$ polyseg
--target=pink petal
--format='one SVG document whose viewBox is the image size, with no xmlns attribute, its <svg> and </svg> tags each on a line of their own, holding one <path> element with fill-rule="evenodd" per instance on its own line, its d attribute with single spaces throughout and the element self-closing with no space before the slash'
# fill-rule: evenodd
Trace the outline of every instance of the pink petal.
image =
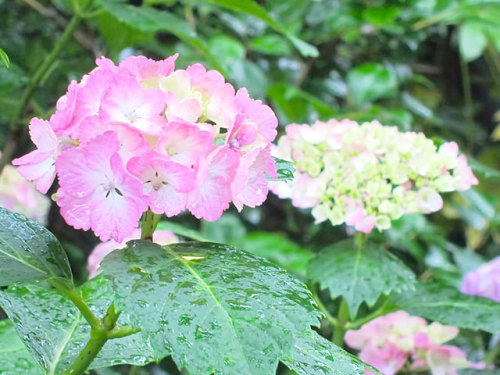
<svg viewBox="0 0 500 375">
<path fill-rule="evenodd" d="M 178 53 L 163 60 L 157 61 L 149 59 L 144 56 L 131 56 L 127 58 L 120 63 L 119 67 L 125 69 L 131 73 L 138 81 L 142 81 L 159 76 L 168 76 L 174 71 L 175 65 L 175 61 L 178 56 Z"/>
<path fill-rule="evenodd" d="M 197 126 L 182 122 L 172 122 L 167 125 L 160 138 L 156 146 L 156 151 L 162 154 L 169 155 L 172 160 L 190 167 L 197 164 L 200 159 L 206 157 L 212 148 L 213 140 L 212 135 L 208 132 L 200 130 Z"/>
<path fill-rule="evenodd" d="M 114 78 L 112 85 L 106 92 L 100 105 L 99 111 L 105 121 L 121 123 L 150 135 L 160 135 L 167 122 L 162 115 L 165 108 L 165 94 L 160 90 L 150 88 L 144 89 L 137 83 L 133 77 L 124 77 Z"/>
<path fill-rule="evenodd" d="M 268 192 L 268 182 L 265 173 L 270 163 L 274 165 L 274 161 L 271 156 L 269 149 L 257 149 L 241 157 L 237 172 L 231 187 L 233 196 L 233 202 L 240 211 L 244 205 L 251 207 L 255 207 L 261 204 L 266 200 Z"/>
<path fill-rule="evenodd" d="M 236 172 L 239 162 L 239 154 L 226 147 L 220 147 L 215 150 L 205 159 L 201 160 L 195 189 L 189 194 L 188 203 L 188 208 L 196 218 L 203 218 L 209 221 L 215 221 L 221 216 L 223 211 L 229 207 L 229 203 L 232 199 L 231 192 L 231 184 Z"/>
</svg>

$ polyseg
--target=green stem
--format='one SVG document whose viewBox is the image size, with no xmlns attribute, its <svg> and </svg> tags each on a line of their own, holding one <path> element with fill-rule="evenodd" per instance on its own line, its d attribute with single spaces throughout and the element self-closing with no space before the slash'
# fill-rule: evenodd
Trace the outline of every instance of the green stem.
<svg viewBox="0 0 500 375">
<path fill-rule="evenodd" d="M 473 104 L 471 88 L 470 76 L 468 66 L 466 61 L 460 56 L 460 66 L 462 78 L 463 91 L 464 97 L 465 105 L 464 109 L 466 118 L 468 121 L 469 126 L 473 126 L 474 119 L 473 112 Z"/>
<path fill-rule="evenodd" d="M 394 309 L 389 306 L 388 306 L 386 301 L 380 308 L 364 317 L 357 320 L 353 322 L 348 322 L 346 325 L 346 329 L 353 329 L 358 328 L 370 321 L 380 316 L 384 315 L 393 310 Z"/>
<path fill-rule="evenodd" d="M 334 329 L 338 326 L 338 322 L 336 318 L 332 316 L 326 307 L 322 302 L 317 292 L 316 288 L 312 287 L 311 287 L 313 298 L 318 306 L 319 310 L 325 315 L 325 317 Z"/>
<path fill-rule="evenodd" d="M 0 173 L 11 160 L 14 154 L 18 142 L 22 132 L 20 130 L 19 121 L 23 115 L 28 104 L 34 93 L 47 73 L 51 68 L 69 41 L 72 35 L 79 25 L 82 19 L 78 11 L 76 12 L 66 27 L 63 33 L 54 46 L 52 50 L 39 67 L 22 93 L 17 106 L 11 119 L 9 141 L 7 141 L 7 145 L 4 149 L 0 158 Z M 88 4 L 89 8 L 94 0 L 90 0 Z"/>
<path fill-rule="evenodd" d="M 336 328 L 334 331 L 333 339 L 333 343 L 342 348 L 344 343 L 344 338 L 349 317 L 349 312 L 347 302 L 342 298 L 340 305 L 337 321 L 338 323 Z"/>
<path fill-rule="evenodd" d="M 74 304 L 91 327 L 91 331 L 90 338 L 86 345 L 72 365 L 61 374 L 66 375 L 80 375 L 85 371 L 102 348 L 107 340 L 125 337 L 138 332 L 139 331 L 129 326 L 116 327 L 116 322 L 120 314 L 116 312 L 113 304 L 111 304 L 104 318 L 102 319 L 97 318 L 83 299 L 79 291 L 62 279 L 50 279 L 50 284 L 69 299 Z"/>
<path fill-rule="evenodd" d="M 141 239 L 153 241 L 153 234 L 156 228 L 161 217 L 161 215 L 155 214 L 149 209 L 143 214 L 141 221 Z"/>
<path fill-rule="evenodd" d="M 73 33 L 79 25 L 82 19 L 79 13 L 75 13 L 61 36 L 57 41 L 52 50 L 39 67 L 33 76 L 22 94 L 15 112 L 12 118 L 11 125 L 11 129 L 17 129 L 19 120 L 24 113 L 25 109 L 38 86 L 48 71 L 53 65 L 71 38 Z"/>
<path fill-rule="evenodd" d="M 107 341 L 109 338 L 108 334 L 114 329 L 117 321 L 120 314 L 116 312 L 113 304 L 111 304 L 104 318 L 100 321 L 99 326 L 92 327 L 89 341 L 70 367 L 61 374 L 64 375 L 78 375 L 83 374 Z"/>
<path fill-rule="evenodd" d="M 494 364 L 497 357 L 500 353 L 500 342 L 499 342 L 485 354 L 485 368 L 489 368 L 491 366 L 490 365 Z"/>
<path fill-rule="evenodd" d="M 100 325 L 100 321 L 93 313 L 83 299 L 80 294 L 78 290 L 68 286 L 65 282 L 59 279 L 51 279 L 49 281 L 51 285 L 61 293 L 70 299 L 73 303 L 78 309 L 82 315 L 91 327 L 96 327 Z"/>
</svg>

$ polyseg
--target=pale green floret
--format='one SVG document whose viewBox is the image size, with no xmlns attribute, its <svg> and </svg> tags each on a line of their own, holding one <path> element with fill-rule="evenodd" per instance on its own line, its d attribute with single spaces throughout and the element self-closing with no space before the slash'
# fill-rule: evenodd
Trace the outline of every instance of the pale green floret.
<svg viewBox="0 0 500 375">
<path fill-rule="evenodd" d="M 433 142 L 421 133 L 410 132 L 402 133 L 395 127 L 383 126 L 376 122 L 357 124 L 353 122 L 341 122 L 333 121 L 328 123 L 318 123 L 311 126 L 294 126 L 293 133 L 286 137 L 286 142 L 279 142 L 280 156 L 294 156 L 298 173 L 307 174 L 310 178 L 319 179 L 320 185 L 324 186 L 323 191 L 319 191 L 318 203 L 313 209 L 312 213 L 318 223 L 329 219 L 334 226 L 343 223 L 350 214 L 349 210 L 357 210 L 352 217 L 364 216 L 375 222 L 375 226 L 381 230 L 389 228 L 392 220 L 400 218 L 404 213 L 417 212 L 430 212 L 441 205 L 439 192 L 455 191 L 462 180 L 456 169 L 458 165 L 457 156 L 452 145 L 439 152 Z"/>
</svg>

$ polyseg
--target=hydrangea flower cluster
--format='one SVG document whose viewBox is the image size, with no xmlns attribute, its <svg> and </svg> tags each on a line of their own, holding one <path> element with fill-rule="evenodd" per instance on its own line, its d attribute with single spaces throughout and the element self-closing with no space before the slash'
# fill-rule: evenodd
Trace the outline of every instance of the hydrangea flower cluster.
<svg viewBox="0 0 500 375">
<path fill-rule="evenodd" d="M 6 165 L 2 171 L 0 178 L 0 206 L 7 209 L 21 214 L 42 224 L 46 223 L 48 211 L 50 207 L 50 199 L 37 191 L 34 185 L 21 176 L 14 166 Z"/>
<path fill-rule="evenodd" d="M 477 367 L 466 360 L 466 354 L 457 347 L 443 344 L 457 336 L 459 328 L 451 326 L 445 326 L 435 322 L 428 324 L 423 318 L 411 316 L 406 311 L 399 311 L 374 319 L 357 330 L 346 331 L 345 342 L 351 347 L 360 350 L 359 355 L 360 359 L 376 368 L 386 375 L 394 375 L 406 365 L 409 370 L 417 372 L 429 370 L 434 375 L 457 375 L 460 368 Z"/>
<path fill-rule="evenodd" d="M 471 271 L 466 274 L 462 282 L 460 289 L 463 293 L 485 297 L 497 302 L 500 302 L 500 257 L 498 257 L 482 265 L 476 269 Z"/>
<path fill-rule="evenodd" d="M 457 190 L 466 190 L 478 182 L 471 170 L 464 155 L 459 155 L 458 145 L 454 142 L 444 143 L 437 149 L 433 142 L 421 133 L 401 132 L 395 127 L 384 126 L 375 121 L 361 124 L 348 120 L 339 121 L 331 120 L 327 122 L 317 122 L 311 126 L 293 124 L 286 126 L 286 134 L 280 138 L 278 145 L 274 151 L 276 156 L 293 162 L 297 170 L 293 181 L 286 183 L 273 183 L 272 191 L 282 198 L 291 198 L 293 205 L 302 208 L 313 208 L 312 213 L 317 223 L 329 220 L 334 225 L 345 223 L 362 232 L 368 233 L 375 227 L 381 230 L 389 228 L 392 220 L 399 218 L 405 213 L 423 212 L 430 213 L 441 209 L 443 202 L 439 193 Z"/>
<path fill-rule="evenodd" d="M 131 237 L 125 239 L 120 243 L 112 240 L 98 244 L 92 251 L 88 258 L 88 263 L 89 279 L 93 278 L 99 274 L 98 270 L 101 262 L 105 256 L 115 250 L 120 249 L 125 247 L 128 241 L 141 238 L 141 231 L 137 228 L 133 233 Z M 160 245 L 166 245 L 172 243 L 178 242 L 177 237 L 172 232 L 164 230 L 156 230 L 153 235 L 153 241 Z"/>
<path fill-rule="evenodd" d="M 235 90 L 217 71 L 208 71 L 199 63 L 184 69 L 174 70 L 176 55 L 161 61 L 154 61 L 142 56 L 129 57 L 117 66 L 105 57 L 97 59 L 97 67 L 78 82 L 72 81 L 66 94 L 57 101 L 57 109 L 49 121 L 33 118 L 30 124 L 30 135 L 38 149 L 14 161 L 24 177 L 34 182 L 41 192 L 47 192 L 57 174 L 60 188 L 57 192 L 57 203 L 66 222 L 77 229 L 92 230 L 104 241 L 112 238 L 118 242 L 131 235 L 143 212 L 149 208 L 153 213 L 174 216 L 187 209 L 196 217 L 212 221 L 217 220 L 232 201 L 240 211 L 244 205 L 254 207 L 266 200 L 268 189 L 266 174 L 276 177 L 276 167 L 270 153 L 270 144 L 276 136 L 277 119 L 270 107 L 250 98 L 246 89 Z"/>
</svg>

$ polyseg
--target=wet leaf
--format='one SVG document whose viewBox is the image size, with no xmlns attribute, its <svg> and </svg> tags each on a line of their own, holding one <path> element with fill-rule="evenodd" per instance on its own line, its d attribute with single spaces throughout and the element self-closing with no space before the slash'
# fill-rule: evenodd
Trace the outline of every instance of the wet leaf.
<svg viewBox="0 0 500 375">
<path fill-rule="evenodd" d="M 348 304 L 351 317 L 355 317 L 360 305 L 363 301 L 371 308 L 382 294 L 387 295 L 393 292 L 406 292 L 413 288 L 415 281 L 415 277 L 412 271 L 405 266 L 399 259 L 384 249 L 374 244 L 367 242 L 362 249 L 357 249 L 353 240 L 346 240 L 331 246 L 322 251 L 318 256 L 311 261 L 308 271 L 309 278 L 314 282 L 319 283 L 320 287 L 328 290 L 332 298 L 342 296 Z"/>
<path fill-rule="evenodd" d="M 118 306 L 130 316 L 131 321 L 143 329 L 142 333 L 163 337 L 155 344 L 171 347 L 173 358 L 179 368 L 186 368 L 191 375 L 213 374 L 241 375 L 245 374 L 274 375 L 280 359 L 290 358 L 296 338 L 311 330 L 310 325 L 317 325 L 319 315 L 304 284 L 292 277 L 284 271 L 262 259 L 228 246 L 211 243 L 181 243 L 162 247 L 146 241 L 131 241 L 125 249 L 115 251 L 108 255 L 101 264 L 102 276 L 109 279 L 117 296 Z"/>
<path fill-rule="evenodd" d="M 30 354 L 15 330 L 10 320 L 0 320 L 0 374 L 13 375 L 41 375 L 42 372 L 38 365 L 34 362 Z"/>
<path fill-rule="evenodd" d="M 65 252 L 58 240 L 44 227 L 38 223 L 30 220 L 22 215 L 0 208 L 0 286 L 6 286 L 18 282 L 24 282 L 54 278 L 72 279 L 71 269 Z"/>
<path fill-rule="evenodd" d="M 492 333 L 496 333 L 500 332 L 500 321 L 497 316 L 500 316 L 500 303 L 492 301 L 488 299 L 464 294 L 452 287 L 436 282 L 429 282 L 427 283 L 419 283 L 414 292 L 409 292 L 397 295 L 391 298 L 392 302 L 400 309 L 406 310 L 410 313 L 445 324 L 476 330 L 483 330 Z"/>
<path fill-rule="evenodd" d="M 292 360 L 284 362 L 288 367 L 299 375 L 365 375 L 365 369 L 370 371 L 374 374 L 382 375 L 379 371 L 366 364 L 353 355 L 345 351 L 334 344 L 330 341 L 325 339 L 315 332 L 311 333 L 302 337 L 295 343 Z"/>
<path fill-rule="evenodd" d="M 67 368 L 72 363 L 88 341 L 90 334 L 90 327 L 78 310 L 66 297 L 42 283 L 35 283 L 24 286 L 15 285 L 4 291 L 0 291 L 0 305 L 6 312 L 15 325 L 16 330 L 31 354 L 47 375 L 57 374 Z M 89 368 L 106 367 L 119 364 L 126 364 L 143 365 L 147 363 L 160 360 L 169 354 L 169 350 L 164 345 L 159 352 L 154 350 L 161 347 L 150 342 L 155 337 L 147 337 L 141 332 L 127 337 L 108 341 Z M 98 278 L 87 282 L 82 288 L 82 295 L 97 317 L 103 317 L 113 298 L 113 294 L 106 280 Z M 122 314 L 118 321 L 119 326 L 128 324 L 126 315 Z"/>
</svg>

